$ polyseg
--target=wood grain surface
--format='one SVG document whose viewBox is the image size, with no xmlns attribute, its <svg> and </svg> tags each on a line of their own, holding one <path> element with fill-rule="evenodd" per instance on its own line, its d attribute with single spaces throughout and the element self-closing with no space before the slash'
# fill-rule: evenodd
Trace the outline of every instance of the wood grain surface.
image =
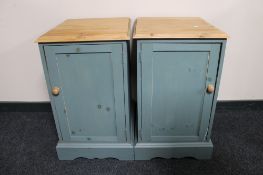
<svg viewBox="0 0 263 175">
<path fill-rule="evenodd" d="M 134 40 L 135 39 L 152 38 L 228 38 L 228 35 L 222 31 L 218 29 L 201 18 L 197 17 L 141 17 L 136 19 L 135 28 L 133 35 Z"/>
<path fill-rule="evenodd" d="M 130 19 L 125 17 L 121 18 L 107 18 L 73 19 L 69 19 L 52 29 L 38 38 L 35 42 L 42 43 L 66 42 L 92 41 L 96 41 L 119 40 L 130 40 Z"/>
</svg>

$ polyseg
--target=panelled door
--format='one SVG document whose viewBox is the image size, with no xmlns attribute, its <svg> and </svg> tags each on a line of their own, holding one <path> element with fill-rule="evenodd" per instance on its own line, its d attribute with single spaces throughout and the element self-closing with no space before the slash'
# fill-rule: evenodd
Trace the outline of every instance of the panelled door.
<svg viewBox="0 0 263 175">
<path fill-rule="evenodd" d="M 216 82 L 218 61 L 219 61 L 220 44 L 199 43 L 157 42 L 146 42 L 140 43 L 139 66 L 141 79 L 138 79 L 141 93 L 139 96 L 140 101 L 138 126 L 141 137 L 138 141 L 147 142 L 183 142 L 204 141 L 208 127 L 210 117 L 213 98 L 213 88 Z M 207 92 L 209 86 L 211 92 Z"/>
<path fill-rule="evenodd" d="M 59 88 L 59 93 L 57 96 L 51 95 L 51 100 L 54 100 L 56 111 L 58 113 L 59 123 L 62 135 L 64 141 L 106 142 L 125 142 L 126 138 L 125 131 L 124 91 L 123 80 L 123 67 L 122 44 L 75 44 L 73 45 L 62 45 L 58 46 L 52 45 L 44 47 L 46 57 L 47 67 L 49 74 L 51 86 L 53 88 Z"/>
</svg>

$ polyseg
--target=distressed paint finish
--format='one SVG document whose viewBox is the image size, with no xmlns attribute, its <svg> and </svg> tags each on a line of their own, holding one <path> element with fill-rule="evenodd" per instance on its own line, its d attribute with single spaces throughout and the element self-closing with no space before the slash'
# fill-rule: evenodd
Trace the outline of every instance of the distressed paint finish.
<svg viewBox="0 0 263 175">
<path fill-rule="evenodd" d="M 83 157 L 94 158 L 98 156 L 97 158 L 110 157 L 129 159 L 133 159 L 133 153 L 131 137 L 132 136 L 130 123 L 128 81 L 127 50 L 127 42 L 99 42 L 101 43 L 90 42 L 92 43 L 46 44 L 41 45 L 42 58 L 53 110 L 55 119 L 60 141 L 57 147 L 58 154 L 60 159 L 73 159 L 79 157 Z M 60 95 L 54 96 L 50 93 L 51 88 L 56 86 L 60 88 Z M 117 150 L 124 145 L 124 150 L 130 154 L 125 158 L 120 155 L 122 152 Z M 72 142 L 85 143 L 79 148 Z M 96 144 L 105 145 L 97 149 L 95 148 Z M 90 148 L 91 145 L 93 153 L 87 153 Z M 111 145 L 111 149 L 107 149 L 107 144 Z M 115 148 L 114 144 L 119 144 Z"/>
<path fill-rule="evenodd" d="M 225 44 L 225 40 L 137 40 L 137 78 L 138 120 L 137 124 L 138 130 L 138 142 L 135 146 L 135 159 L 147 159 L 157 157 L 173 157 L 192 156 L 198 158 L 210 158 L 212 151 L 212 143 L 210 139 L 213 118 L 223 60 L 222 60 Z M 189 150 L 190 154 L 186 152 L 182 155 L 176 146 L 180 145 L 180 150 L 184 150 L 183 144 L 189 143 L 199 148 L 199 143 L 203 143 L 202 150 L 207 150 L 204 157 L 192 149 L 189 149 L 186 145 L 185 150 Z M 215 92 L 211 94 L 206 92 L 206 87 L 210 84 L 215 85 Z M 165 153 L 171 151 L 175 153 L 169 156 Z M 169 149 L 165 150 L 168 144 Z M 158 150 L 155 146 L 158 145 Z"/>
</svg>

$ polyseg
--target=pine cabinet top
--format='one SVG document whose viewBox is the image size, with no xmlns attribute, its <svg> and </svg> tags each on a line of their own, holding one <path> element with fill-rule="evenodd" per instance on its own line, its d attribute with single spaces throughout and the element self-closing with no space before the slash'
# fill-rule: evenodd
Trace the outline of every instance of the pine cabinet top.
<svg viewBox="0 0 263 175">
<path fill-rule="evenodd" d="M 130 18 L 91 18 L 89 19 L 70 19 L 66 20 L 62 23 L 57 26 L 41 36 L 35 42 L 42 43 L 66 42 L 92 41 L 98 41 L 121 40 L 130 40 Z"/>
<path fill-rule="evenodd" d="M 142 17 L 137 19 L 135 24 L 135 28 L 133 36 L 134 39 L 141 39 L 146 38 L 144 39 L 157 38 L 217 38 L 221 38 L 225 39 L 228 38 L 228 35 L 222 31 L 218 29 L 201 18 L 197 17 Z"/>
</svg>

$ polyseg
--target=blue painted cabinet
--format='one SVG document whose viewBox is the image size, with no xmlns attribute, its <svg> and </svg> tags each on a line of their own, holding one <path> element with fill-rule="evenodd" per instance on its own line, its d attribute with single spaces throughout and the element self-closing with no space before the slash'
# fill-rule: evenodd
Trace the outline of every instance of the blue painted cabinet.
<svg viewBox="0 0 263 175">
<path fill-rule="evenodd" d="M 46 80 L 55 122 L 59 140 L 56 148 L 58 156 L 60 160 L 71 160 L 79 157 L 90 158 L 115 158 L 123 160 L 134 160 L 134 152 L 133 141 L 134 139 L 132 119 L 130 115 L 129 98 L 128 58 L 130 21 L 130 18 L 92 18 L 90 19 L 69 19 L 65 21 L 41 36 L 37 40 L 39 47 Z"/>
<path fill-rule="evenodd" d="M 136 45 L 137 83 L 137 113 L 136 128 L 137 138 L 135 146 L 135 160 L 143 160 L 158 157 L 170 158 L 193 157 L 203 159 L 211 158 L 213 146 L 210 138 L 219 85 L 223 62 L 224 52 L 226 42 L 225 38 L 219 39 L 209 38 L 205 39 L 199 38 L 198 34 L 196 38 L 187 38 L 189 35 L 188 29 L 200 27 L 194 23 L 192 19 L 184 18 L 167 19 L 157 18 L 138 18 L 135 26 L 134 43 Z M 167 31 L 175 33 L 168 33 L 171 38 L 167 38 Z M 186 38 L 176 38 L 179 36 L 185 36 Z M 203 21 L 197 20 L 199 25 Z M 192 33 L 199 32 L 194 29 Z M 183 30 L 177 29 L 181 26 Z M 185 21 L 184 25 L 181 21 Z M 208 37 L 212 37 L 210 33 Z"/>
<path fill-rule="evenodd" d="M 63 44 L 41 44 L 40 48 L 42 55 L 43 64 L 45 65 L 46 75 L 49 85 L 48 87 L 58 130 L 60 137 L 60 141 L 57 146 L 57 151 L 60 159 L 72 159 L 78 157 L 98 158 L 111 157 L 115 157 L 121 159 L 133 159 L 133 152 L 130 128 L 129 103 L 127 64 L 127 42 L 110 42 L 108 43 L 85 43 Z M 53 92 L 57 88 L 58 92 Z"/>
<path fill-rule="evenodd" d="M 133 159 L 133 152 L 130 128 L 129 107 L 129 102 L 127 64 L 127 42 L 110 42 L 108 43 L 85 43 L 63 44 L 41 44 L 40 49 L 42 53 L 42 59 L 46 69 L 46 78 L 48 79 L 50 96 L 54 113 L 56 115 L 57 127 L 60 137 L 60 141 L 57 146 L 58 155 L 60 159 L 72 159 L 78 157 L 98 158 L 109 157 L 114 157 L 122 159 Z M 57 88 L 58 92 L 53 92 Z"/>
<path fill-rule="evenodd" d="M 210 140 L 210 135 L 214 109 L 216 104 L 215 100 L 217 95 L 219 75 L 221 70 L 220 65 L 223 59 L 221 55 L 226 41 L 200 41 L 190 40 L 186 41 L 180 40 L 141 40 L 137 42 L 137 87 L 138 117 L 137 121 L 138 137 L 137 143 L 135 146 L 135 159 L 148 159 L 156 157 L 163 157 L 167 158 L 174 157 L 183 157 L 210 158 L 213 146 Z"/>
</svg>

